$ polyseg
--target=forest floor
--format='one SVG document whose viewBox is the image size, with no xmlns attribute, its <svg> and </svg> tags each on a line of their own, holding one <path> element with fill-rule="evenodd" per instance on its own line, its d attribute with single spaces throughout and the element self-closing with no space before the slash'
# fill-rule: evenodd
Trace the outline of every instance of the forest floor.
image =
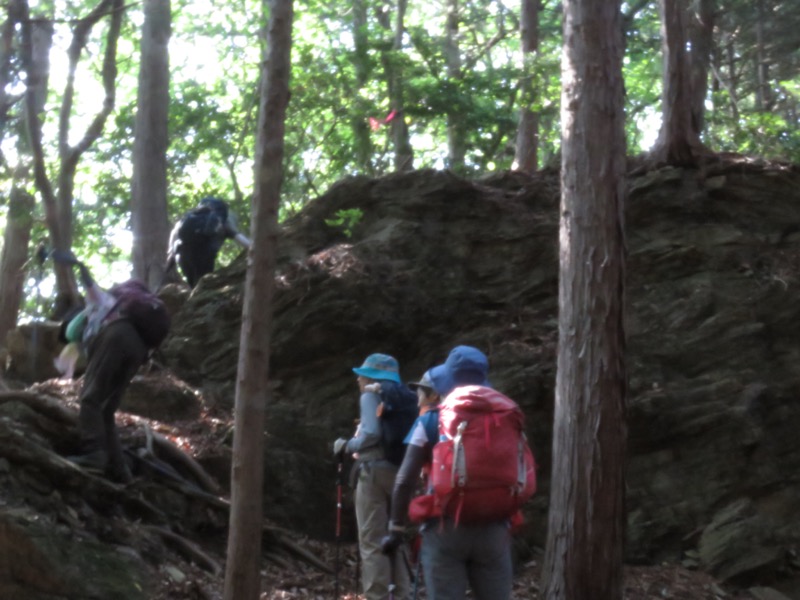
<svg viewBox="0 0 800 600">
<path fill-rule="evenodd" d="M 294 541 L 326 565 L 340 565 L 338 574 L 325 572 L 306 562 L 288 556 L 281 566 L 268 559 L 262 562 L 262 589 L 261 600 L 321 600 L 326 599 L 349 600 L 365 600 L 363 594 L 359 594 L 357 544 L 348 542 L 339 544 L 312 539 L 297 532 L 293 537 Z M 674 564 L 647 566 L 626 566 L 624 570 L 624 600 L 666 599 L 681 600 L 751 600 L 758 597 L 749 591 L 724 584 L 706 573 Z M 221 600 L 223 596 L 224 574 L 213 575 L 194 564 L 183 562 L 176 568 L 164 568 L 159 590 L 152 600 Z M 161 423 L 162 431 L 172 440 L 182 440 L 184 449 L 193 453 L 202 453 L 219 441 L 219 430 L 226 430 L 233 426 L 233 414 L 218 409 L 215 413 L 216 427 L 210 427 L 204 420 L 183 422 Z M 516 566 L 512 600 L 537 600 L 541 597 L 541 559 L 540 555 Z M 420 600 L 427 598 L 424 581 L 420 582 L 416 598 Z M 219 556 L 220 563 L 224 563 L 224 557 Z"/>
<path fill-rule="evenodd" d="M 317 563 L 285 553 L 267 554 L 262 562 L 262 600 L 316 599 L 363 600 L 364 596 L 359 594 L 357 545 L 349 541 L 338 543 L 321 541 L 281 528 L 284 537 L 289 536 L 293 543 L 315 559 Z M 652 566 L 625 566 L 623 600 L 638 600 L 662 598 L 681 600 L 742 600 L 780 596 L 762 596 L 723 584 L 707 574 L 680 566 L 664 564 Z M 149 600 L 221 600 L 223 596 L 224 574 L 224 520 L 220 531 L 205 542 L 194 540 L 219 569 L 206 570 L 181 553 L 171 553 L 165 562 L 158 564 L 158 575 L 150 581 L 155 588 Z M 116 416 L 123 431 L 132 429 L 147 420 L 154 431 L 158 432 L 194 456 L 219 442 L 222 433 L 233 426 L 232 414 L 217 410 L 213 419 L 204 418 L 166 423 L 144 419 L 121 411 Z M 538 600 L 540 596 L 542 553 L 516 566 L 512 600 Z M 77 384 L 48 383 L 38 387 L 58 394 L 67 407 L 77 410 L 76 396 Z M 423 600 L 427 597 L 423 581 L 418 589 L 417 598 Z M 138 477 L 129 490 L 134 495 L 140 483 L 146 483 Z M 320 565 L 329 565 L 337 573 L 324 571 Z M 133 531 L 139 525 L 131 521 L 128 525 Z"/>
<path fill-rule="evenodd" d="M 722 584 L 707 574 L 673 565 L 625 567 L 623 600 L 667 599 L 682 600 L 751 600 L 755 597 L 747 590 L 736 590 Z M 337 577 L 304 565 L 288 568 L 269 565 L 262 570 L 262 600 L 319 600 L 336 598 Z M 166 574 L 159 593 L 153 600 L 220 600 L 222 596 L 223 578 L 213 579 L 200 569 L 193 569 L 193 573 L 180 583 Z M 339 547 L 342 568 L 338 578 L 339 600 L 363 600 L 364 596 L 356 592 L 356 545 L 348 544 Z M 514 579 L 513 600 L 536 600 L 540 598 L 540 561 L 532 560 L 520 567 Z M 331 565 L 335 564 L 336 545 L 306 540 L 302 543 L 319 557 Z M 418 600 L 427 598 L 423 582 L 417 594 Z"/>
</svg>

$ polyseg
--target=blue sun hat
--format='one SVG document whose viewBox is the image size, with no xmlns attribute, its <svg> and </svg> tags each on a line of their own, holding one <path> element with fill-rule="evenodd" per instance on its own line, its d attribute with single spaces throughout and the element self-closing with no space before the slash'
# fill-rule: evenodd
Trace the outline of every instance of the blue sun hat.
<svg viewBox="0 0 800 600">
<path fill-rule="evenodd" d="M 352 368 L 353 372 L 360 376 L 377 380 L 388 380 L 401 383 L 398 361 L 392 356 L 385 354 L 376 353 L 368 356 L 360 367 Z"/>
<path fill-rule="evenodd" d="M 466 385 L 477 385 L 490 386 L 488 379 L 488 360 L 485 354 L 475 347 L 460 345 L 451 350 L 444 364 L 436 366 L 429 370 L 429 375 L 437 392 L 444 396 L 448 394 L 456 387 Z"/>
</svg>

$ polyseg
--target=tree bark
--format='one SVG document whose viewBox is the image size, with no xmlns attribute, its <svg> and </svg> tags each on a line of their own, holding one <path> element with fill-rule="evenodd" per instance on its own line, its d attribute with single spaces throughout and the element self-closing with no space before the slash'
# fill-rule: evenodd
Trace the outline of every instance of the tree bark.
<svg viewBox="0 0 800 600">
<path fill-rule="evenodd" d="M 17 49 L 16 36 L 16 28 L 24 14 L 24 6 L 20 0 L 11 0 L 7 7 L 6 18 L 0 27 L 0 142 L 8 135 L 7 126 L 9 112 L 13 103 L 17 101 L 20 96 L 8 93 L 12 80 L 12 75 L 16 76 L 16 70 L 14 60 Z M 1 149 L 0 152 L 0 167 L 6 167 L 6 161 Z"/>
<path fill-rule="evenodd" d="M 766 55 L 765 44 L 766 46 L 764 27 L 765 29 L 764 0 L 756 0 L 756 44 L 755 67 L 756 92 L 755 96 L 756 102 L 756 110 L 766 112 L 770 110 L 772 104 L 771 95 L 769 84 L 769 64 Z"/>
<path fill-rule="evenodd" d="M 356 90 L 353 98 L 354 104 L 353 110 L 352 125 L 354 133 L 357 165 L 364 173 L 373 174 L 372 162 L 373 148 L 370 130 L 365 116 L 370 114 L 370 105 L 363 99 L 362 94 L 368 82 L 370 69 L 367 24 L 367 9 L 365 0 L 354 0 L 352 9 L 353 17 L 354 63 L 356 75 Z"/>
<path fill-rule="evenodd" d="M 59 167 L 55 189 L 47 172 L 42 138 L 42 122 L 40 118 L 42 91 L 46 94 L 49 46 L 36 41 L 43 38 L 52 40 L 52 24 L 37 21 L 35 28 L 30 21 L 27 2 L 24 7 L 25 16 L 22 27 L 22 61 L 27 74 L 26 107 L 26 120 L 33 159 L 35 184 L 42 198 L 47 226 L 53 247 L 63 251 L 72 250 L 72 205 L 75 173 L 81 156 L 99 137 L 115 103 L 117 42 L 120 34 L 124 5 L 123 0 L 102 0 L 85 18 L 78 20 L 73 29 L 73 36 L 67 52 L 69 63 L 65 88 L 59 113 L 58 130 Z M 75 77 L 77 66 L 91 30 L 104 16 L 109 18 L 101 75 L 105 93 L 101 107 L 76 145 L 70 146 L 68 141 L 75 91 Z M 53 318 L 59 318 L 80 301 L 74 274 L 69 265 L 55 264 L 57 295 Z M 50 29 L 49 38 L 38 35 L 44 25 Z"/>
<path fill-rule="evenodd" d="M 627 431 L 625 410 L 626 380 L 624 357 L 623 305 L 625 272 L 625 254 L 623 216 L 625 192 L 625 147 L 620 0 L 566 0 L 564 4 L 564 39 L 561 106 L 562 138 L 559 309 L 559 336 L 553 442 L 553 458 L 548 535 L 543 573 L 546 600 L 621 600 L 623 591 L 624 495 L 624 469 Z"/>
<path fill-rule="evenodd" d="M 131 207 L 133 240 L 133 275 L 143 281 L 152 289 L 156 289 L 163 280 L 168 240 L 170 232 L 167 209 L 167 168 L 169 89 L 169 57 L 168 46 L 171 33 L 171 6 L 169 0 L 144 0 L 144 20 L 141 43 L 141 60 L 138 87 L 138 96 L 133 155 L 132 203 Z"/>
<path fill-rule="evenodd" d="M 386 76 L 391 110 L 396 114 L 391 123 L 391 134 L 395 157 L 394 164 L 396 171 L 404 172 L 413 170 L 413 151 L 411 146 L 409 132 L 404 112 L 404 99 L 403 74 L 397 58 L 402 54 L 405 13 L 407 6 L 407 0 L 397 0 L 395 25 L 393 31 L 388 13 L 390 4 L 386 3 L 378 9 L 378 19 L 384 29 L 393 32 L 391 52 L 382 51 L 382 60 Z"/>
<path fill-rule="evenodd" d="M 521 93 L 520 110 L 515 156 L 516 169 L 525 173 L 534 173 L 538 167 L 538 113 L 530 108 L 534 103 L 537 90 L 534 61 L 538 52 L 539 38 L 539 28 L 538 15 L 540 4 L 540 0 L 522 0 L 520 27 L 523 72 L 520 84 Z"/>
<path fill-rule="evenodd" d="M 460 88 L 463 77 L 459 41 L 459 7 L 458 0 L 446 0 L 445 52 L 448 80 L 453 90 Z M 454 103 L 447 115 L 448 167 L 457 172 L 463 172 L 465 167 L 466 139 L 463 114 Z"/>
<path fill-rule="evenodd" d="M 53 247 L 64 250 L 70 247 L 68 240 L 63 238 L 63 228 L 59 226 L 59 219 L 56 196 L 46 168 L 43 144 L 42 123 L 41 115 L 47 94 L 49 75 L 49 55 L 52 42 L 53 31 L 52 24 L 46 21 L 31 21 L 27 0 L 19 3 L 23 14 L 21 20 L 21 60 L 26 76 L 26 87 L 24 101 L 24 114 L 28 143 L 32 154 L 34 181 L 44 207 L 45 219 L 50 236 L 50 242 Z M 70 307 L 78 305 L 80 301 L 75 278 L 71 268 L 57 262 L 54 266 L 57 295 L 53 318 L 59 318 L 68 311 Z"/>
<path fill-rule="evenodd" d="M 23 296 L 23 286 L 25 278 L 25 264 L 28 258 L 28 249 L 33 221 L 34 197 L 20 188 L 14 187 L 11 191 L 2 254 L 0 261 L 0 347 L 5 347 L 6 336 L 16 325 L 19 309 Z"/>
<path fill-rule="evenodd" d="M 658 138 L 653 150 L 653 156 L 657 161 L 677 165 L 691 166 L 695 164 L 699 156 L 705 152 L 697 130 L 692 119 L 692 95 L 689 60 L 686 48 L 685 5 L 683 0 L 660 0 L 663 66 L 662 123 Z"/>
<path fill-rule="evenodd" d="M 703 134 L 705 121 L 705 101 L 708 94 L 708 75 L 710 68 L 713 43 L 714 13 L 714 0 L 695 0 L 695 6 L 694 13 L 689 30 L 691 43 L 690 63 L 691 73 L 690 77 L 692 126 L 695 132 L 699 135 Z"/>
<path fill-rule="evenodd" d="M 258 600 L 260 593 L 261 528 L 263 487 L 265 410 L 268 402 L 272 307 L 278 227 L 278 214 L 283 171 L 286 108 L 289 100 L 290 57 L 292 36 L 293 0 L 263 0 L 263 11 L 269 14 L 266 51 L 261 73 L 261 99 L 255 161 L 255 184 L 251 233 L 252 245 L 249 249 L 235 399 L 235 431 L 231 479 L 232 497 L 224 591 L 224 600 Z"/>
</svg>

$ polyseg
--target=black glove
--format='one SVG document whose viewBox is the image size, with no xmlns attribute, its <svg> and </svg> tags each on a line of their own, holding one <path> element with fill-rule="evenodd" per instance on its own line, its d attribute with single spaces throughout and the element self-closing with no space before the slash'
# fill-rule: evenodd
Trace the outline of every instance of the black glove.
<svg viewBox="0 0 800 600">
<path fill-rule="evenodd" d="M 91 275 L 87 267 L 81 262 L 78 263 L 80 273 L 80 277 L 82 285 L 86 288 L 91 287 L 94 283 Z"/>
<path fill-rule="evenodd" d="M 392 531 L 381 539 L 381 550 L 383 554 L 390 555 L 394 554 L 399 546 L 403 543 L 403 538 L 401 533 Z"/>
</svg>

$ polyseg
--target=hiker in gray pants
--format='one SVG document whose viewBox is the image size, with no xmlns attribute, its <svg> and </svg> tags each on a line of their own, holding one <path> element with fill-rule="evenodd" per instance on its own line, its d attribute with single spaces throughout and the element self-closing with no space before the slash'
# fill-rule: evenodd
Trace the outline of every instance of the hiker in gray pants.
<svg viewBox="0 0 800 600">
<path fill-rule="evenodd" d="M 423 569 L 428 600 L 465 600 L 468 585 L 477 600 L 507 600 L 511 597 L 513 573 L 512 568 L 510 523 L 506 519 L 486 524 L 455 524 L 451 518 L 437 516 L 426 521 L 421 528 L 422 541 L 420 559 Z M 382 551 L 389 553 L 401 543 L 408 519 L 408 508 L 423 466 L 431 464 L 433 447 L 438 441 L 438 410 L 433 409 L 421 415 L 406 439 L 408 447 L 396 478 L 388 533 L 381 542 Z M 469 346 L 458 346 L 451 351 L 446 362 L 429 370 L 420 382 L 412 385 L 418 388 L 421 406 L 428 403 L 431 396 L 443 398 L 457 387 L 464 385 L 487 385 L 488 360 L 482 352 Z"/>
<path fill-rule="evenodd" d="M 338 456 L 343 452 L 353 454 L 358 472 L 355 499 L 356 518 L 358 526 L 359 548 L 362 564 L 361 578 L 365 600 L 385 600 L 389 597 L 390 585 L 395 585 L 392 597 L 396 600 L 405 600 L 409 599 L 410 577 L 405 561 L 403 549 L 394 551 L 388 556 L 381 552 L 381 541 L 387 530 L 392 492 L 397 471 L 397 467 L 386 459 L 381 443 L 381 431 L 379 421 L 381 406 L 380 386 L 387 388 L 403 385 L 400 379 L 398 362 L 392 356 L 384 354 L 370 354 L 360 367 L 353 368 L 354 373 L 358 376 L 360 417 L 358 428 L 354 437 L 348 440 L 340 437 L 334 444 L 334 455 Z"/>
</svg>

